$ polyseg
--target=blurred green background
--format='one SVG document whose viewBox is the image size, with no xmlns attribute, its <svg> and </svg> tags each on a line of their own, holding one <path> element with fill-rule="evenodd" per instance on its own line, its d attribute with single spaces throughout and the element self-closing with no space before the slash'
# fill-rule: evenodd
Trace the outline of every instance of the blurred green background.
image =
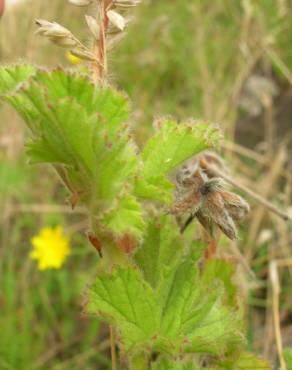
<svg viewBox="0 0 292 370">
<path fill-rule="evenodd" d="M 257 191 L 281 208 L 292 214 L 291 198 L 292 68 L 292 0 L 144 0 L 142 5 L 137 8 L 135 21 L 131 24 L 123 41 L 110 54 L 110 82 L 125 90 L 132 100 L 132 126 L 138 142 L 143 143 L 151 132 L 154 119 L 164 115 L 173 115 L 180 120 L 192 117 L 220 124 L 226 139 L 221 150 L 237 180 Z M 82 314 L 83 292 L 96 274 L 97 254 L 85 239 L 86 225 L 81 214 L 70 212 L 65 202 L 67 195 L 50 167 L 28 165 L 24 153 L 23 143 L 26 135 L 22 122 L 10 108 L 1 104 L 0 109 L 0 313 L 0 370 L 29 370 L 38 369 L 71 370 L 110 369 L 108 329 L 100 324 L 97 318 L 90 318 Z M 266 357 L 277 368 L 277 353 L 272 316 L 272 298 L 269 271 L 269 261 L 281 259 L 287 266 L 279 270 L 281 286 L 280 307 L 281 331 L 288 368 L 292 370 L 292 298 L 291 225 L 272 215 L 251 200 L 252 210 L 248 220 L 241 226 L 241 239 L 234 244 L 222 238 L 221 255 L 233 255 L 238 261 L 238 282 L 246 311 L 248 348 Z M 85 43 L 90 43 L 83 14 L 95 14 L 94 6 L 84 10 L 72 6 L 64 0 L 24 0 L 15 5 L 7 4 L 5 12 L 0 21 L 0 64 L 26 61 L 47 66 L 63 65 L 70 68 L 81 68 L 70 64 L 64 52 L 34 34 L 34 17 L 56 21 L 69 28 Z M 29 257 L 31 239 L 42 227 L 62 224 L 71 238 L 72 253 L 62 270 L 39 272 Z"/>
</svg>

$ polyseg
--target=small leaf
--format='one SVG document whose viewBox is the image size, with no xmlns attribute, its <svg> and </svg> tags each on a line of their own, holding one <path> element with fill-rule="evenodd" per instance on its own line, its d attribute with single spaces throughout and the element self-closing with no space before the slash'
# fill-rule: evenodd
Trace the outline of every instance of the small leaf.
<svg viewBox="0 0 292 370">
<path fill-rule="evenodd" d="M 162 202 L 168 205 L 171 205 L 173 201 L 173 197 L 174 185 L 168 180 L 163 176 L 154 176 L 146 180 L 144 177 L 140 177 L 136 178 L 135 185 L 135 193 L 138 197 Z"/>
<path fill-rule="evenodd" d="M 176 167 L 194 155 L 217 144 L 220 138 L 220 134 L 219 130 L 204 122 L 198 123 L 179 123 L 169 120 L 161 122 L 159 128 L 155 135 L 147 142 L 142 152 L 142 156 L 144 163 L 142 170 L 142 176 L 136 180 L 136 194 L 147 199 L 159 200 L 169 205 L 172 201 L 173 186 L 165 176 L 169 175 Z"/>
<path fill-rule="evenodd" d="M 203 150 L 212 147 L 217 144 L 220 138 L 220 134 L 219 130 L 204 122 L 196 123 L 181 123 L 179 124 L 174 121 L 167 120 L 161 123 L 160 127 L 156 134 L 150 139 L 143 149 L 142 156 L 145 164 L 144 173 L 146 180 L 158 174 L 165 175 L 189 158 Z"/>
<path fill-rule="evenodd" d="M 116 238 L 122 238 L 124 235 L 129 234 L 133 236 L 136 240 L 140 239 L 144 229 L 145 224 L 142 215 L 142 208 L 140 204 L 136 200 L 134 196 L 126 195 L 117 200 L 117 204 L 107 213 L 102 216 L 101 220 L 104 225 L 114 232 Z"/>
</svg>

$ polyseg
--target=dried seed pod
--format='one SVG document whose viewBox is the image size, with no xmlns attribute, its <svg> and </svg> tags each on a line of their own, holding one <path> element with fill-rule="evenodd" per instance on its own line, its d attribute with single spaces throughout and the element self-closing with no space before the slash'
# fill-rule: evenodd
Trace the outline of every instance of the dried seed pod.
<svg viewBox="0 0 292 370">
<path fill-rule="evenodd" d="M 75 56 L 83 60 L 90 61 L 96 61 L 96 57 L 91 52 L 84 50 L 76 49 L 72 49 L 74 50 L 70 50 L 70 53 Z"/>
<path fill-rule="evenodd" d="M 68 37 L 61 38 L 59 37 L 49 37 L 50 41 L 56 45 L 65 48 L 71 48 L 77 45 L 76 40 L 74 38 Z"/>
<path fill-rule="evenodd" d="M 76 39 L 72 33 L 67 29 L 59 24 L 55 22 L 49 22 L 45 20 L 38 19 L 37 18 L 36 23 L 39 27 L 36 33 L 42 36 L 48 37 L 50 41 L 57 45 L 61 47 L 67 48 L 71 48 L 75 46 L 77 46 L 78 43 Z"/>
<path fill-rule="evenodd" d="M 39 27 L 37 31 L 36 30 L 36 34 L 38 34 L 49 37 L 67 37 L 71 35 L 71 32 L 67 29 L 59 24 L 55 22 L 50 22 L 45 20 L 39 19 L 34 20 Z"/>
<path fill-rule="evenodd" d="M 237 238 L 237 232 L 236 227 L 232 218 L 229 214 L 222 197 L 220 192 L 213 191 L 205 196 L 204 201 L 202 207 L 202 213 L 216 224 L 223 232 L 227 237 L 233 240 Z"/>
<path fill-rule="evenodd" d="M 175 215 L 180 215 L 184 213 L 196 214 L 201 206 L 202 202 L 202 196 L 199 192 L 195 191 L 189 193 L 180 199 L 177 200 L 173 206 L 171 210 L 171 212 Z"/>
<path fill-rule="evenodd" d="M 84 7 L 90 5 L 92 2 L 92 0 L 68 0 L 70 4 L 81 7 Z"/>
<path fill-rule="evenodd" d="M 114 0 L 113 3 L 114 6 L 120 10 L 123 10 L 134 7 L 140 4 L 141 2 L 141 0 Z"/>
<path fill-rule="evenodd" d="M 123 31 L 125 27 L 126 23 L 126 21 L 124 17 L 115 11 L 111 10 L 110 9 L 107 13 L 107 16 L 111 23 L 120 30 Z"/>
<path fill-rule="evenodd" d="M 91 16 L 87 15 L 85 15 L 85 19 L 89 29 L 96 40 L 100 40 L 99 39 L 100 28 L 95 18 Z"/>
<path fill-rule="evenodd" d="M 221 195 L 224 201 L 225 205 L 228 210 L 229 213 L 234 220 L 238 221 L 244 218 L 250 210 L 249 204 L 241 197 L 238 195 L 234 193 L 226 191 L 223 191 Z"/>
</svg>

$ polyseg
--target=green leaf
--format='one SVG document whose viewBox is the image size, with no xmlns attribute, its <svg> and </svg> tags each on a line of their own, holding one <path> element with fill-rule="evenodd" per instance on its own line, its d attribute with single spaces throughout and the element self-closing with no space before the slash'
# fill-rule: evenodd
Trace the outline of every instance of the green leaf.
<svg viewBox="0 0 292 370">
<path fill-rule="evenodd" d="M 284 351 L 284 358 L 286 362 L 287 368 L 287 370 L 292 370 L 292 349 L 290 348 L 285 348 Z"/>
<path fill-rule="evenodd" d="M 235 350 L 243 343 L 243 327 L 240 315 L 234 309 L 233 311 L 223 306 L 220 301 L 217 301 L 208 312 L 206 316 L 202 320 L 194 329 L 192 333 L 189 336 L 190 345 L 187 347 L 189 351 L 193 352 L 194 351 L 198 353 L 211 353 L 215 355 L 222 355 L 229 350 Z"/>
<path fill-rule="evenodd" d="M 77 169 L 84 178 L 84 182 L 89 181 L 93 181 L 96 175 L 96 161 L 95 146 L 98 142 L 97 127 L 97 119 L 93 116 L 89 117 L 87 114 L 77 102 L 67 99 L 60 101 L 58 105 L 46 105 L 45 102 L 39 99 L 38 102 L 42 115 L 40 115 L 38 136 L 27 145 L 29 155 L 32 163 L 44 162 L 59 163 Z"/>
<path fill-rule="evenodd" d="M 268 363 L 264 360 L 251 353 L 245 352 L 239 354 L 235 354 L 235 356 L 234 360 L 228 360 L 220 364 L 220 369 L 225 370 L 271 370 L 271 368 Z"/>
<path fill-rule="evenodd" d="M 184 260 L 173 273 L 169 270 L 169 276 L 165 276 L 161 285 L 155 290 L 144 280 L 142 274 L 131 267 L 127 268 L 116 268 L 112 273 L 99 276 L 89 295 L 89 311 L 100 315 L 110 323 L 115 324 L 121 335 L 121 340 L 127 351 L 138 352 L 148 348 L 154 351 L 160 351 L 175 355 L 183 351 L 194 353 L 209 353 L 222 356 L 227 350 L 233 350 L 241 341 L 241 335 L 239 319 L 234 312 L 224 307 L 220 302 L 221 290 L 214 285 L 209 287 L 203 286 L 197 270 L 192 261 Z"/>
<path fill-rule="evenodd" d="M 213 283 L 217 280 L 222 282 L 224 286 L 226 295 L 225 298 L 226 303 L 231 306 L 236 306 L 236 300 L 237 296 L 236 293 L 237 289 L 233 281 L 233 278 L 235 274 L 235 265 L 231 262 L 221 259 L 212 259 L 205 262 L 203 274 L 203 279 L 206 286 Z"/>
<path fill-rule="evenodd" d="M 86 77 L 59 70 L 52 72 L 41 71 L 37 73 L 33 82 L 20 93 L 28 98 L 39 115 L 40 126 L 35 136 L 41 136 L 43 144 L 36 140 L 36 144 L 29 144 L 31 154 L 35 154 L 35 161 L 39 161 L 40 154 L 46 160 L 53 158 L 59 162 L 81 169 L 87 177 L 100 180 L 93 182 L 92 192 L 99 195 L 99 204 L 104 201 L 113 200 L 135 174 L 137 160 L 136 149 L 131 140 L 127 127 L 122 126 L 122 120 L 128 117 L 127 99 L 113 89 L 96 86 Z"/>
<path fill-rule="evenodd" d="M 132 235 L 136 239 L 140 239 L 144 229 L 145 225 L 142 214 L 142 208 L 140 204 L 136 200 L 132 195 L 127 195 L 117 200 L 115 207 L 101 217 L 101 222 L 114 232 L 117 238 L 121 238 L 125 235 Z"/>
<path fill-rule="evenodd" d="M 142 271 L 146 280 L 150 283 L 152 287 L 156 288 L 166 272 L 166 270 L 174 268 L 177 264 L 183 252 L 183 239 L 180 233 L 176 222 L 172 216 L 164 215 L 163 216 L 152 218 L 149 223 L 142 243 L 135 256 L 135 260 L 137 264 Z"/>
<path fill-rule="evenodd" d="M 153 364 L 152 366 L 152 370 L 200 370 L 200 366 L 199 368 L 195 363 L 189 363 L 191 362 L 186 363 L 180 360 L 176 361 L 172 359 L 169 359 L 163 358 Z M 203 368 L 207 370 L 209 369 Z"/>
<path fill-rule="evenodd" d="M 220 138 L 220 133 L 218 129 L 204 122 L 192 123 L 178 123 L 170 120 L 166 120 L 160 124 L 160 128 L 154 136 L 148 141 L 143 150 L 142 155 L 144 162 L 144 174 L 147 180 L 157 175 L 166 175 L 180 164 L 194 155 L 217 144 Z"/>
<path fill-rule="evenodd" d="M 37 81 L 37 85 L 32 86 L 31 89 L 38 89 L 39 85 L 45 91 L 47 99 L 53 104 L 61 99 L 68 97 L 72 97 L 86 110 L 89 115 L 94 114 L 98 115 L 100 121 L 106 125 L 107 129 L 107 134 L 110 140 L 114 138 L 113 135 L 128 118 L 129 114 L 129 104 L 127 96 L 116 91 L 113 87 L 105 86 L 101 86 L 93 83 L 88 76 L 69 71 L 64 72 L 62 69 L 57 69 L 50 72 L 43 70 L 38 71 L 35 77 L 35 81 Z"/>
<path fill-rule="evenodd" d="M 144 164 L 141 177 L 137 179 L 136 188 L 137 195 L 148 199 L 159 200 L 167 204 L 172 202 L 173 185 L 165 177 L 179 165 L 194 155 L 208 148 L 215 146 L 218 142 L 220 138 L 220 134 L 219 130 L 204 122 L 196 123 L 178 123 L 170 120 L 166 120 L 160 124 L 160 128 L 152 138 L 146 144 L 142 152 L 142 157 Z"/>
<path fill-rule="evenodd" d="M 138 352 L 150 347 L 152 351 L 164 352 L 175 355 L 183 351 L 194 353 L 209 353 L 222 356 L 226 351 L 236 350 L 242 341 L 242 333 L 241 316 L 231 309 L 223 305 L 225 294 L 224 285 L 220 279 L 211 279 L 212 273 L 205 276 L 201 274 L 197 266 L 197 256 L 193 257 L 194 244 L 187 253 L 183 250 L 184 242 L 174 219 L 171 215 L 160 215 L 149 220 L 141 247 L 137 251 L 134 258 L 140 272 L 133 274 L 131 267 L 113 271 L 114 281 L 118 280 L 117 275 L 130 273 L 131 279 L 127 285 L 133 294 L 127 298 L 135 305 L 140 296 L 140 292 L 144 290 L 143 298 L 146 308 L 150 300 L 154 315 L 144 315 L 144 325 L 151 330 L 135 344 L 137 335 L 124 329 L 125 321 L 120 322 L 120 316 L 114 314 L 115 323 L 121 334 L 121 340 L 129 351 Z M 116 294 L 114 302 L 115 307 L 124 306 L 123 296 L 118 297 L 122 289 L 114 285 L 110 275 L 97 277 L 97 285 L 106 280 L 112 295 Z M 100 310 L 99 295 L 95 295 L 95 300 L 91 304 L 91 312 Z M 103 318 L 108 320 L 108 313 L 113 314 L 112 307 L 102 311 Z M 136 313 L 140 325 L 140 318 L 144 314 L 140 311 Z M 129 325 L 137 322 L 131 317 Z M 94 286 L 90 298 L 96 291 Z"/>
<path fill-rule="evenodd" d="M 153 176 L 150 180 L 146 180 L 144 177 L 140 177 L 136 178 L 135 187 L 135 193 L 139 198 L 149 199 L 162 202 L 166 204 L 171 205 L 173 201 L 173 197 L 174 185 L 168 180 L 163 176 Z"/>
<path fill-rule="evenodd" d="M 6 101 L 12 105 L 28 125 L 32 131 L 36 125 L 37 117 L 37 112 L 33 108 L 31 104 L 27 98 L 23 95 L 18 95 L 18 93 L 28 80 L 32 78 L 36 71 L 34 67 L 30 65 L 20 64 L 20 65 L 4 67 L 0 68 L 0 96 Z"/>
<path fill-rule="evenodd" d="M 168 279 L 165 279 L 158 291 L 159 300 L 162 307 L 161 328 L 163 335 L 172 341 L 173 349 L 174 353 L 184 346 L 186 351 L 201 353 L 206 352 L 208 353 L 221 354 L 228 349 L 241 343 L 241 331 L 240 321 L 236 313 L 223 307 L 221 301 L 223 292 L 221 288 L 213 284 L 208 285 L 204 285 L 195 266 L 190 258 L 186 258 L 178 267 L 176 271 L 171 272 Z"/>
<path fill-rule="evenodd" d="M 108 320 L 112 324 L 117 326 L 122 338 L 126 351 L 132 348 L 136 348 L 150 342 L 153 335 L 158 332 L 159 323 L 158 320 L 159 317 L 158 308 L 153 292 L 149 285 L 144 281 L 139 271 L 132 268 L 123 269 L 117 268 L 110 274 L 104 274 L 98 277 L 94 285 L 89 292 L 89 298 L 88 311 L 94 313 L 98 313 Z"/>
<path fill-rule="evenodd" d="M 58 69 L 51 72 L 44 70 L 38 70 L 30 80 L 13 94 L 6 97 L 7 101 L 15 107 L 25 120 L 32 132 L 31 137 L 27 145 L 27 150 L 31 163 L 50 163 L 59 168 L 58 172 L 71 192 L 78 194 L 80 199 L 90 208 L 92 214 L 96 214 L 99 225 L 107 234 L 112 233 L 118 238 L 126 234 L 136 239 L 141 239 L 144 226 L 141 207 L 135 197 L 131 195 L 137 173 L 138 163 L 137 150 L 129 133 L 129 129 L 125 123 L 128 117 L 128 99 L 111 87 L 103 87 L 96 85 L 86 76 Z M 5 74 L 12 74 L 10 70 Z"/>
<path fill-rule="evenodd" d="M 35 69 L 32 65 L 21 64 L 19 65 L 4 67 L 0 67 L 0 96 L 12 93 L 22 84 L 30 78 L 35 73 Z"/>
</svg>

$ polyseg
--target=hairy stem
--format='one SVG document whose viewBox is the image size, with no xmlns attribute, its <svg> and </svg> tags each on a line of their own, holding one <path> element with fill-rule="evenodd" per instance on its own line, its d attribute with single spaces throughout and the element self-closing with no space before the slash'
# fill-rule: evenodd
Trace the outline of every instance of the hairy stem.
<svg viewBox="0 0 292 370">
<path fill-rule="evenodd" d="M 108 19 L 107 14 L 108 9 L 112 6 L 112 0 L 103 0 L 98 2 L 98 14 L 97 21 L 99 24 L 100 29 L 99 32 L 99 40 L 95 41 L 94 46 L 94 54 L 96 54 L 97 62 L 94 62 L 94 70 L 95 80 L 100 83 L 103 83 L 105 80 L 107 72 L 107 62 L 106 39 L 106 33 L 109 23 Z"/>
</svg>

